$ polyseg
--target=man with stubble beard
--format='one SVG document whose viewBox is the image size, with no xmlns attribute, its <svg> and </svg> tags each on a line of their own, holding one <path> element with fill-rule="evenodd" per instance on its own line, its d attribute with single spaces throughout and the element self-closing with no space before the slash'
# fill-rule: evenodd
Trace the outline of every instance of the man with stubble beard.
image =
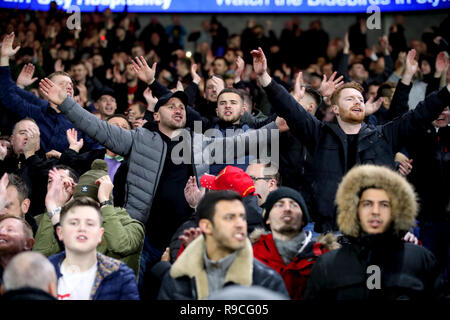
<svg viewBox="0 0 450 320">
<path fill-rule="evenodd" d="M 254 69 L 258 78 L 278 116 L 284 118 L 293 134 L 305 145 L 312 157 L 313 167 L 307 171 L 313 177 L 311 202 L 316 206 L 307 205 L 316 209 L 312 214 L 316 232 L 337 231 L 336 210 L 334 200 L 338 184 L 342 178 L 354 165 L 365 164 L 373 164 L 385 166 L 395 170 L 394 155 L 405 143 L 425 134 L 423 128 L 437 118 L 442 111 L 450 102 L 450 84 L 426 97 L 415 109 L 392 121 L 380 126 L 367 125 L 363 121 L 370 104 L 364 101 L 362 88 L 359 84 L 352 82 L 340 86 L 331 97 L 332 112 L 336 115 L 336 122 L 330 123 L 319 121 L 311 115 L 281 86 L 274 81 L 267 72 L 267 61 L 261 48 L 252 51 Z M 408 62 L 412 65 L 413 69 L 417 69 L 417 61 L 412 59 Z"/>
</svg>

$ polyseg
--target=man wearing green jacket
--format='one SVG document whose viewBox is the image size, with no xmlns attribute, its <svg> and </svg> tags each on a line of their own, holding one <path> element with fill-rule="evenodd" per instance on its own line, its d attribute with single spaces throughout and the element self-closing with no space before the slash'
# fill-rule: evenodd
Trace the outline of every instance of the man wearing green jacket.
<svg viewBox="0 0 450 320">
<path fill-rule="evenodd" d="M 59 223 L 59 215 L 61 208 L 72 198 L 87 196 L 99 202 L 103 220 L 104 235 L 101 243 L 97 246 L 97 251 L 108 256 L 122 261 L 132 268 L 137 276 L 139 268 L 139 260 L 143 245 L 145 231 L 143 223 L 131 218 L 125 209 L 113 206 L 112 193 L 113 185 L 107 171 L 107 163 L 103 160 L 97 159 L 93 163 L 90 171 L 81 176 L 77 185 L 69 175 L 67 169 L 53 169 L 49 171 L 48 189 L 45 201 L 47 212 L 36 217 L 39 226 L 36 234 L 34 250 L 48 256 L 52 255 L 64 250 L 64 246 L 58 239 L 55 232 L 56 227 Z"/>
</svg>

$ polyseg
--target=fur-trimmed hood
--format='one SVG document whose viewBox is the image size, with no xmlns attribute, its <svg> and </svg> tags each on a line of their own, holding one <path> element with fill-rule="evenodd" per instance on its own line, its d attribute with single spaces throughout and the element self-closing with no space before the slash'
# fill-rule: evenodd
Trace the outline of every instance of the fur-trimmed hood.
<svg viewBox="0 0 450 320">
<path fill-rule="evenodd" d="M 370 165 L 362 165 L 353 168 L 344 177 L 338 188 L 335 201 L 338 208 L 338 213 L 337 222 L 340 230 L 346 235 L 354 237 L 359 237 L 362 231 L 357 212 L 361 191 L 370 187 L 384 190 L 390 198 L 391 204 L 392 223 L 391 228 L 395 234 L 400 235 L 408 230 L 415 225 L 415 220 L 418 210 L 416 195 L 412 186 L 408 183 L 406 179 L 399 174 L 385 167 Z"/>
<path fill-rule="evenodd" d="M 183 252 L 174 263 L 170 271 L 170 276 L 173 278 L 178 278 L 184 276 L 195 279 L 197 291 L 197 299 L 204 299 L 208 297 L 209 293 L 207 276 L 204 265 L 203 255 L 205 248 L 205 240 L 203 235 L 196 238 Z M 246 242 L 244 248 L 238 251 L 234 260 L 228 270 L 224 282 L 225 283 L 231 282 L 243 286 L 251 286 L 253 281 L 253 252 L 250 240 L 246 239 Z"/>
</svg>

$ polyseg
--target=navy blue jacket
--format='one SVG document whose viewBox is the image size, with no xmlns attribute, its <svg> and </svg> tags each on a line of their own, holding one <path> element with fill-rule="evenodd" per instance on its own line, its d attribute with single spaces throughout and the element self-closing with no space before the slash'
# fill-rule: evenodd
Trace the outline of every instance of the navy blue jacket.
<svg viewBox="0 0 450 320">
<path fill-rule="evenodd" d="M 347 136 L 337 123 L 329 123 L 320 121 L 305 111 L 291 95 L 280 85 L 272 80 L 269 85 L 264 88 L 273 107 L 278 115 L 286 120 L 291 131 L 307 149 L 311 155 L 313 166 L 305 172 L 306 179 L 312 182 L 311 195 L 304 198 L 310 198 L 312 203 L 308 203 L 315 225 L 315 232 L 322 232 L 337 230 L 336 217 L 336 211 L 334 200 L 338 185 L 347 171 L 348 153 L 348 147 Z M 450 94 L 446 87 L 439 91 L 431 94 L 413 110 L 381 126 L 374 126 L 363 123 L 358 135 L 356 159 L 351 159 L 357 164 L 372 164 L 385 166 L 395 169 L 394 155 L 403 147 L 408 140 L 413 140 L 425 135 L 425 127 L 439 116 L 442 111 L 450 102 Z"/>
<path fill-rule="evenodd" d="M 91 290 L 90 300 L 139 300 L 139 295 L 137 287 L 136 280 L 133 270 L 121 261 L 111 258 L 97 252 L 97 272 L 93 287 Z M 61 264 L 65 258 L 65 251 L 64 251 L 49 257 L 50 262 L 54 265 L 58 280 L 62 276 L 60 269 Z"/>
<path fill-rule="evenodd" d="M 48 101 L 39 98 L 27 91 L 20 88 L 12 81 L 10 73 L 10 68 L 6 66 L 0 66 L 0 101 L 4 107 L 20 116 L 22 118 L 29 117 L 35 120 L 40 130 L 41 146 L 46 153 L 53 149 L 62 152 L 69 147 L 66 135 L 67 129 L 74 128 L 73 124 L 61 113 L 58 114 L 50 105 Z M 99 148 L 99 145 L 81 131 L 77 129 L 78 135 L 78 139 L 84 138 L 84 149 L 89 150 Z"/>
</svg>

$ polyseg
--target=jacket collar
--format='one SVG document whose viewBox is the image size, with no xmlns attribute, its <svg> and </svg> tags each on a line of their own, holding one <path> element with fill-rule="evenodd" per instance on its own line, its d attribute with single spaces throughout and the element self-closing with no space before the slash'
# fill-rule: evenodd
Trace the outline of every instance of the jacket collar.
<svg viewBox="0 0 450 320">
<path fill-rule="evenodd" d="M 185 276 L 195 279 L 198 299 L 204 299 L 209 296 L 208 283 L 207 277 L 204 265 L 203 254 L 205 247 L 205 241 L 204 236 L 200 236 L 192 242 L 180 256 L 173 265 L 170 271 L 171 278 L 177 278 Z M 224 283 L 232 282 L 239 285 L 248 286 L 252 285 L 253 267 L 253 253 L 250 241 L 247 238 L 244 248 L 238 251 L 234 260 L 227 272 Z"/>
<path fill-rule="evenodd" d="M 97 290 L 104 279 L 113 273 L 118 271 L 120 267 L 120 261 L 109 257 L 97 252 L 97 271 L 93 286 L 90 293 L 90 299 L 94 298 Z M 66 256 L 65 251 L 59 253 L 56 271 L 58 280 L 62 276 L 61 271 L 61 265 L 64 260 Z"/>
</svg>

